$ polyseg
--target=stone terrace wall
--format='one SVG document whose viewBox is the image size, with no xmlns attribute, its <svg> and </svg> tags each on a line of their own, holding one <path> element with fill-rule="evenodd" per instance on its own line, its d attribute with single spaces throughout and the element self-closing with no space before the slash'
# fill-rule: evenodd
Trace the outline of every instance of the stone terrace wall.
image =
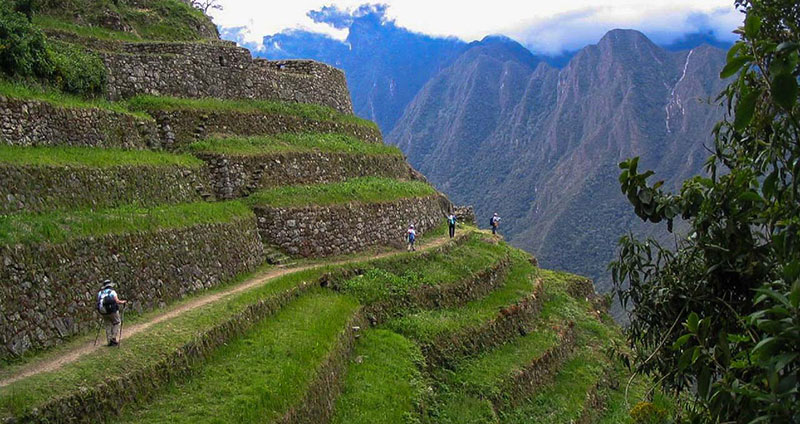
<svg viewBox="0 0 800 424">
<path fill-rule="evenodd" d="M 196 155 L 207 162 L 212 176 L 216 196 L 221 199 L 229 199 L 246 196 L 260 189 L 284 185 L 332 183 L 366 175 L 408 180 L 416 179 L 416 174 L 401 155 L 376 155 L 312 152 L 288 152 L 249 156 L 241 156 L 205 153 Z"/>
<path fill-rule="evenodd" d="M 255 206 L 259 231 L 264 242 L 278 246 L 289 254 L 307 257 L 320 257 L 358 252 L 375 245 L 403 245 L 405 233 L 410 222 L 415 223 L 419 235 L 444 223 L 446 213 L 451 204 L 442 194 L 427 197 L 402 199 L 393 202 L 369 204 L 353 203 L 341 205 L 281 208 L 265 206 Z"/>
<path fill-rule="evenodd" d="M 99 319 L 95 311 L 95 299 L 101 279 L 110 278 L 118 282 L 120 297 L 134 301 L 129 307 L 139 311 L 152 309 L 187 294 L 215 286 L 241 273 L 255 269 L 263 260 L 262 244 L 251 216 L 226 223 L 206 224 L 186 228 L 81 239 L 55 245 L 45 243 L 34 245 L 0 246 L 0 259 L 3 265 L 0 278 L 5 283 L 0 286 L 0 358 L 18 355 L 32 348 L 43 348 L 55 345 L 70 336 L 95 329 Z"/>
<path fill-rule="evenodd" d="M 57 106 L 44 101 L 16 99 L 0 96 L 0 141 L 6 144 L 26 146 L 55 145 L 131 148 L 136 149 L 157 148 L 160 144 L 156 122 L 149 119 L 138 118 L 132 115 L 98 108 L 73 108 Z"/>
<path fill-rule="evenodd" d="M 477 224 L 474 210 L 473 206 L 469 205 L 470 206 L 458 206 L 454 207 L 454 213 L 456 216 L 458 222 L 472 224 Z"/>
<path fill-rule="evenodd" d="M 367 142 L 382 143 L 382 135 L 376 127 L 332 121 L 318 121 L 297 116 L 268 114 L 259 112 L 187 110 L 149 111 L 156 119 L 163 142 L 166 148 L 179 150 L 191 143 L 215 135 L 235 135 L 246 136 L 269 135 L 284 133 L 339 133 L 355 137 Z"/>
<path fill-rule="evenodd" d="M 98 208 L 113 207 L 128 204 L 151 205 L 185 203 L 213 199 L 212 185 L 206 167 L 154 166 L 122 166 L 105 168 L 37 166 L 14 166 L 0 163 L 0 214 L 23 212 L 40 212 L 91 207 Z"/>
<path fill-rule="evenodd" d="M 163 95 L 194 98 L 211 97 L 230 99 L 255 99 L 289 101 L 325 105 L 347 114 L 353 114 L 352 103 L 343 72 L 330 66 L 312 61 L 270 61 L 252 58 L 248 50 L 230 43 L 126 43 L 121 52 L 105 52 L 100 54 L 109 70 L 108 93 L 110 99 L 115 100 L 141 94 Z"/>
</svg>

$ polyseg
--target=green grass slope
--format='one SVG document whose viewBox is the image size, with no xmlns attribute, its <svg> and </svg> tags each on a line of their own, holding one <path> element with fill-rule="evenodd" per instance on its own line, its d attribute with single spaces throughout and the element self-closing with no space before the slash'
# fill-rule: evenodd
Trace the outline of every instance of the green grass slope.
<svg viewBox="0 0 800 424">
<path fill-rule="evenodd" d="M 84 167 L 103 168 L 127 166 L 177 166 L 198 168 L 203 165 L 203 161 L 191 155 L 167 153 L 145 150 L 99 149 L 95 148 L 58 146 L 52 147 L 27 147 L 0 145 L 0 165 L 51 167 Z"/>
<path fill-rule="evenodd" d="M 238 201 L 212 203 L 203 202 L 145 208 L 134 206 L 126 206 L 95 211 L 90 210 L 55 212 L 41 214 L 23 213 L 11 215 L 0 215 L 0 245 L 41 242 L 59 243 L 71 239 L 143 231 L 151 231 L 166 228 L 182 228 L 195 225 L 229 221 L 238 218 L 255 216 L 250 209 Z"/>
<path fill-rule="evenodd" d="M 485 297 L 471 302 L 460 308 L 451 308 L 426 310 L 396 318 L 386 324 L 387 328 L 411 338 L 421 343 L 429 342 L 444 334 L 460 332 L 467 328 L 479 326 L 497 315 L 502 308 L 512 305 L 520 301 L 533 292 L 535 284 L 534 277 L 536 271 L 522 252 L 514 251 L 510 269 L 503 285 Z"/>
<path fill-rule="evenodd" d="M 350 203 L 350 202 L 373 203 L 391 202 L 403 198 L 423 197 L 436 194 L 435 188 L 425 183 L 417 181 L 402 181 L 377 177 L 361 177 L 337 183 L 310 185 L 286 186 L 260 191 L 251 195 L 246 199 L 247 203 L 256 206 L 291 207 L 313 205 L 319 206 Z"/>
<path fill-rule="evenodd" d="M 295 116 L 318 121 L 331 121 L 359 125 L 371 128 L 378 128 L 373 122 L 351 115 L 341 113 L 329 107 L 307 103 L 293 103 L 264 100 L 237 100 L 210 98 L 195 99 L 141 95 L 127 101 L 128 107 L 132 110 L 139 111 L 180 110 L 251 113 L 256 112 L 267 114 L 274 114 Z"/>
<path fill-rule="evenodd" d="M 413 421 L 413 417 L 419 413 L 425 397 L 426 386 L 421 370 L 424 360 L 418 346 L 401 336 L 390 331 L 377 329 L 367 331 L 357 345 L 344 383 L 343 391 L 336 404 L 333 424 L 343 424 L 404 423 Z"/>
<path fill-rule="evenodd" d="M 255 156 L 272 153 L 317 151 L 320 152 L 379 155 L 377 154 L 402 156 L 402 152 L 396 147 L 383 144 L 367 143 L 350 136 L 339 134 L 295 134 L 287 133 L 269 137 L 242 137 L 214 138 L 192 143 L 189 147 L 190 151 L 200 153 L 215 153 L 242 156 Z"/>
<path fill-rule="evenodd" d="M 216 37 L 216 30 L 211 20 L 200 11 L 179 0 L 139 0 L 135 1 L 89 0 L 65 0 L 59 1 L 36 2 L 34 8 L 35 18 L 34 23 L 44 29 L 66 31 L 83 36 L 107 40 L 131 41 L 148 40 L 171 41 L 188 41 Z"/>
<path fill-rule="evenodd" d="M 153 402 L 140 409 L 125 414 L 122 421 L 132 423 L 153 422 L 193 423 L 204 422 L 227 422 L 250 423 L 274 421 L 297 403 L 326 355 L 331 352 L 348 320 L 355 314 L 358 304 L 352 299 L 327 293 L 312 293 L 290 304 L 276 315 L 260 323 L 245 335 L 217 351 L 194 377 L 170 386 Z"/>
</svg>

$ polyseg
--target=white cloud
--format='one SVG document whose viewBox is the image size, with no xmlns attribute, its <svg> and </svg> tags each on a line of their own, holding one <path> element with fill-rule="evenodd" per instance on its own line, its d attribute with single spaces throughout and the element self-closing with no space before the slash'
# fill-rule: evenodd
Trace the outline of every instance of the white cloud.
<svg viewBox="0 0 800 424">
<path fill-rule="evenodd" d="M 726 35 L 741 23 L 741 15 L 734 9 L 732 0 L 671 0 L 667 2 L 648 0 L 610 0 L 604 3 L 593 0 L 497 0 L 485 1 L 432 0 L 377 0 L 388 5 L 387 16 L 401 26 L 417 32 L 442 36 L 455 36 L 466 41 L 478 40 L 489 34 L 505 34 L 538 51 L 551 52 L 580 47 L 588 43 L 594 43 L 607 31 L 614 28 L 634 28 L 653 36 L 690 32 L 702 29 L 714 29 L 718 35 Z M 332 5 L 342 9 L 354 9 L 363 4 L 365 0 L 339 0 L 334 2 L 322 0 L 220 0 L 225 9 L 213 12 L 216 23 L 223 27 L 246 27 L 247 31 L 241 34 L 244 41 L 260 45 L 263 36 L 273 34 L 288 28 L 309 30 L 327 34 L 336 39 L 346 39 L 347 30 L 339 30 L 325 24 L 315 23 L 306 15 L 308 11 Z"/>
</svg>

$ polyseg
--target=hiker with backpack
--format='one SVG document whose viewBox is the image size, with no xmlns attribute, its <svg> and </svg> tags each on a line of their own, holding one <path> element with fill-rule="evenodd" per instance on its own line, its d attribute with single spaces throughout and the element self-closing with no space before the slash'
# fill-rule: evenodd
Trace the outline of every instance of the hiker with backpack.
<svg viewBox="0 0 800 424">
<path fill-rule="evenodd" d="M 455 234 L 455 230 L 456 224 L 457 219 L 454 213 L 451 212 L 448 216 L 447 218 L 449 227 L 449 234 L 450 238 L 453 238 Z"/>
<path fill-rule="evenodd" d="M 490 225 L 492 229 L 492 234 L 496 234 L 497 233 L 497 229 L 501 220 L 501 219 L 497 213 L 494 213 L 490 220 Z"/>
<path fill-rule="evenodd" d="M 407 231 L 406 236 L 408 243 L 407 251 L 415 251 L 415 245 L 414 247 L 416 236 L 416 232 L 415 227 L 412 223 Z"/>
<path fill-rule="evenodd" d="M 105 323 L 105 327 L 108 346 L 115 346 L 119 345 L 119 338 L 122 320 L 120 316 L 119 305 L 124 305 L 128 301 L 120 299 L 114 289 L 115 285 L 110 279 L 105 279 L 103 283 L 102 287 L 97 296 L 97 308 Z"/>
</svg>

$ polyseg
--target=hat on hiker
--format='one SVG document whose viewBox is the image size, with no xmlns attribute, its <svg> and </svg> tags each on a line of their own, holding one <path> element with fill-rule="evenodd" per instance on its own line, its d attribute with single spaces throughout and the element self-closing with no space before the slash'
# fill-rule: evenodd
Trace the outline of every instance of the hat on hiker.
<svg viewBox="0 0 800 424">
<path fill-rule="evenodd" d="M 109 279 L 105 279 L 103 282 L 102 288 L 104 288 L 111 287 L 111 288 L 115 287 L 115 283 L 113 282 Z"/>
<path fill-rule="evenodd" d="M 494 213 L 494 216 L 498 216 L 498 213 Z"/>
</svg>

